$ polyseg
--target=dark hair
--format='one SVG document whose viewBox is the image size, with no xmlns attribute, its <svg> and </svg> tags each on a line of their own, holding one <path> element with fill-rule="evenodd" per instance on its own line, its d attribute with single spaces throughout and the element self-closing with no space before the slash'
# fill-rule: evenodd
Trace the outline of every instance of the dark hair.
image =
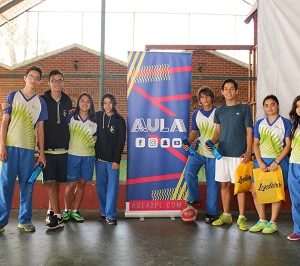
<svg viewBox="0 0 300 266">
<path fill-rule="evenodd" d="M 271 94 L 272 95 L 268 95 L 264 98 L 263 103 L 264 106 L 265 102 L 265 101 L 270 99 L 274 101 L 279 105 L 279 101 L 277 97 L 276 96 Z"/>
<path fill-rule="evenodd" d="M 40 67 L 34 66 L 30 66 L 26 71 L 25 75 L 27 76 L 28 75 L 30 71 L 35 71 L 39 73 L 41 79 L 42 77 L 42 71 Z"/>
<path fill-rule="evenodd" d="M 231 79 L 228 79 L 224 80 L 224 81 L 222 85 L 222 90 L 224 90 L 224 88 L 225 84 L 229 83 L 233 83 L 236 90 L 238 89 L 238 84 L 235 80 Z"/>
<path fill-rule="evenodd" d="M 112 106 L 112 112 L 113 112 L 117 114 L 116 104 L 117 105 L 116 99 L 114 95 L 110 93 L 106 93 L 106 95 L 105 93 L 101 100 L 101 106 L 103 111 L 104 100 L 105 98 L 109 98 L 111 100 Z"/>
<path fill-rule="evenodd" d="M 215 97 L 215 96 L 211 88 L 206 86 L 202 87 L 198 90 L 197 95 L 199 101 L 200 97 L 200 94 L 202 94 L 206 96 L 208 96 L 212 98 L 213 101 Z"/>
<path fill-rule="evenodd" d="M 75 120 L 79 120 L 79 116 L 78 118 L 80 112 L 79 103 L 81 99 L 83 96 L 87 96 L 90 102 L 90 109 L 88 111 L 88 119 L 95 122 L 95 112 L 94 103 L 92 97 L 87 93 L 83 93 L 78 97 L 77 102 L 74 113 L 74 118 Z"/>
<path fill-rule="evenodd" d="M 62 72 L 63 71 L 58 70 L 53 70 L 49 72 L 48 81 L 50 81 L 50 78 L 53 76 L 58 74 L 62 76 L 63 78 L 64 76 Z"/>
<path fill-rule="evenodd" d="M 298 95 L 294 100 L 293 102 L 291 111 L 289 113 L 290 118 L 293 124 L 292 125 L 291 139 L 294 137 L 294 134 L 300 122 L 300 116 L 296 113 L 297 103 L 299 100 L 300 102 L 300 95 Z"/>
</svg>

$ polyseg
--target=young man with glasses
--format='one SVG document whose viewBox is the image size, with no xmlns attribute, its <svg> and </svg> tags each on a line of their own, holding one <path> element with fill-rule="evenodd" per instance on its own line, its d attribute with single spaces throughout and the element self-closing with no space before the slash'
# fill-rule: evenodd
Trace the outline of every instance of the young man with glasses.
<svg viewBox="0 0 300 266">
<path fill-rule="evenodd" d="M 67 155 L 69 143 L 69 130 L 67 121 L 67 117 L 72 107 L 72 102 L 69 96 L 62 91 L 63 87 L 64 77 L 62 72 L 58 70 L 52 70 L 49 74 L 49 78 L 48 82 L 50 89 L 44 93 L 43 98 L 47 105 L 49 118 L 45 123 L 45 152 L 47 163 L 46 167 L 43 170 L 43 181 L 46 185 L 49 199 L 49 207 L 47 212 L 46 221 L 47 230 L 48 229 L 64 228 L 63 218 L 61 216 L 59 204 L 59 183 L 66 182 L 67 174 Z"/>
<path fill-rule="evenodd" d="M 39 67 L 33 66 L 28 68 L 24 77 L 25 85 L 23 89 L 12 92 L 8 95 L 6 102 L 8 107 L 4 111 L 1 128 L 0 147 L 0 159 L 2 162 L 2 167 L 0 175 L 0 233 L 4 232 L 4 228 L 8 223 L 16 177 L 18 176 L 20 191 L 20 197 L 19 222 L 18 227 L 20 231 L 31 232 L 35 232 L 35 226 L 31 223 L 32 211 L 32 193 L 33 185 L 27 182 L 34 168 L 35 136 L 35 128 L 37 128 L 37 135 L 39 151 L 39 156 L 38 161 L 46 165 L 44 150 L 44 122 L 48 117 L 46 104 L 44 100 L 34 92 L 40 82 L 42 75 L 42 71 Z"/>
</svg>

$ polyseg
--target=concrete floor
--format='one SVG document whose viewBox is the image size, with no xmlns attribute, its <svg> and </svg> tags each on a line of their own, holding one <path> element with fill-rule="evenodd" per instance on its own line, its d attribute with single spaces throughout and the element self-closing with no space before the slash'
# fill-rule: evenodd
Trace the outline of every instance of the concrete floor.
<svg viewBox="0 0 300 266">
<path fill-rule="evenodd" d="M 300 241 L 289 241 L 285 238 L 292 230 L 292 221 L 289 213 L 282 213 L 278 222 L 280 230 L 272 235 L 266 235 L 240 231 L 235 224 L 217 228 L 204 223 L 202 213 L 195 224 L 185 224 L 179 219 L 173 221 L 168 218 L 147 218 L 143 223 L 136 219 L 129 219 L 119 218 L 117 226 L 110 226 L 102 222 L 98 222 L 98 217 L 95 211 L 88 211 L 82 212 L 87 219 L 82 225 L 71 222 L 67 223 L 64 230 L 46 232 L 44 223 L 45 211 L 33 211 L 33 221 L 36 227 L 36 233 L 20 233 L 17 229 L 17 213 L 14 209 L 11 215 L 11 219 L 4 233 L 0 235 L 0 265 L 48 265 L 150 265 L 273 265 L 300 265 Z M 254 224 L 257 216 L 252 212 L 249 224 Z"/>
</svg>

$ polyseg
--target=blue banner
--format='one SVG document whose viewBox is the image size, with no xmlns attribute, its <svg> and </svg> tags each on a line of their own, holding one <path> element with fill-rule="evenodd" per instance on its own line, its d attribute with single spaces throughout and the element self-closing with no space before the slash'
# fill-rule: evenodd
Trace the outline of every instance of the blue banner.
<svg viewBox="0 0 300 266">
<path fill-rule="evenodd" d="M 168 217 L 172 211 L 172 216 L 177 216 L 184 203 L 187 193 L 182 173 L 185 165 L 187 154 L 182 148 L 182 139 L 188 136 L 191 88 L 192 58 L 191 53 L 153 52 L 129 52 L 128 59 L 128 72 L 127 79 L 128 89 L 127 93 L 128 99 L 128 140 L 127 171 L 126 210 L 125 215 L 129 217 L 133 212 L 139 216 L 148 216 L 145 214 L 151 212 L 152 216 L 157 216 L 155 212 L 165 212 Z"/>
</svg>

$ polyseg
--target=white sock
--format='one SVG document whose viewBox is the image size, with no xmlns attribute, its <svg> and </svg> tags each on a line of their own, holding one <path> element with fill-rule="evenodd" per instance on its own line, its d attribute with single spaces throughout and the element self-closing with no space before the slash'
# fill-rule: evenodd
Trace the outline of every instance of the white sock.
<svg viewBox="0 0 300 266">
<path fill-rule="evenodd" d="M 228 216 L 232 216 L 231 213 L 227 213 L 223 212 L 223 215 Z"/>
<path fill-rule="evenodd" d="M 239 218 L 246 218 L 245 215 L 239 215 L 238 219 Z"/>
<path fill-rule="evenodd" d="M 51 211 L 54 211 L 52 210 L 47 210 L 47 214 L 50 214 Z"/>
<path fill-rule="evenodd" d="M 61 218 L 61 214 L 60 213 L 58 214 L 53 214 L 55 215 L 60 219 Z"/>
</svg>

